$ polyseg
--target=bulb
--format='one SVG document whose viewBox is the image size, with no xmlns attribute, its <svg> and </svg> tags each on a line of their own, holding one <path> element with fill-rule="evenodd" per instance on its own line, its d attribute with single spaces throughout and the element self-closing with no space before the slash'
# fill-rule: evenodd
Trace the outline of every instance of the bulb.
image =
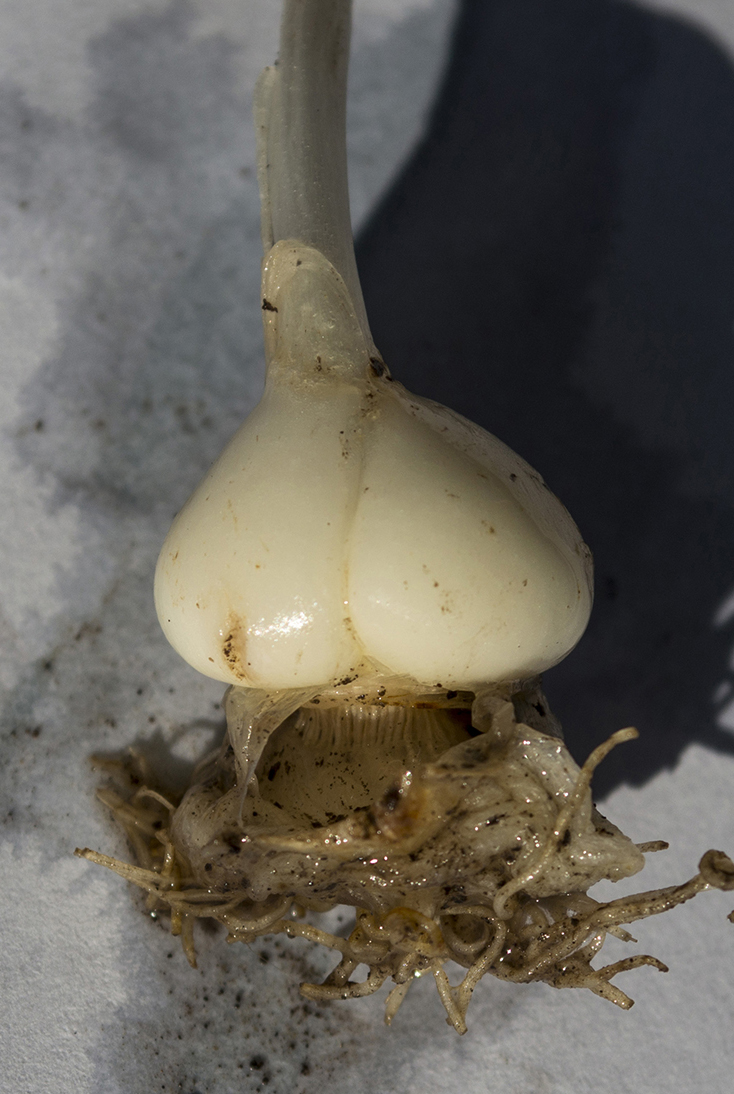
<svg viewBox="0 0 734 1094">
<path fill-rule="evenodd" d="M 100 792 L 130 837 L 141 864 L 134 867 L 86 849 L 78 853 L 115 870 L 147 891 L 151 908 L 168 908 L 189 960 L 194 963 L 193 923 L 204 915 L 225 925 L 230 942 L 278 932 L 322 942 L 342 956 L 322 985 L 301 985 L 303 994 L 319 1000 L 367 995 L 392 978 L 385 1019 L 391 1022 L 415 977 L 432 973 L 450 1024 L 463 1033 L 470 995 L 483 975 L 587 988 L 626 1009 L 632 1002 L 610 979 L 624 969 L 663 964 L 644 954 L 597 970 L 590 964 L 608 932 L 632 941 L 621 925 L 666 910 L 707 888 L 734 889 L 734 864 L 722 852 L 707 851 L 689 883 L 600 904 L 586 893 L 597 881 L 632 876 L 661 842 L 636 845 L 595 810 L 589 789 L 593 769 L 614 745 L 637 735 L 622 729 L 577 767 L 541 692 L 539 674 L 569 653 L 586 627 L 592 601 L 591 559 L 572 520 L 536 472 L 498 440 L 450 410 L 412 395 L 392 379 L 369 337 L 351 242 L 342 127 L 348 30 L 347 0 L 285 0 L 280 66 L 263 74 L 257 95 L 264 238 L 263 307 L 267 369 L 265 395 L 174 521 L 157 564 L 154 598 L 163 629 L 177 651 L 200 672 L 227 683 L 225 737 L 220 749 L 198 765 L 182 798 L 146 784 L 143 770 L 132 770 L 133 793 Z M 355 908 L 355 928 L 346 939 L 291 916 L 298 908 L 323 913 L 342 903 Z M 449 960 L 468 970 L 453 988 L 443 967 Z M 360 964 L 369 967 L 366 981 L 351 979 Z"/>
<path fill-rule="evenodd" d="M 154 587 L 158 614 L 169 641 L 199 672 L 231 684 L 270 690 L 332 685 L 344 678 L 378 672 L 461 688 L 530 677 L 558 662 L 576 644 L 587 623 L 593 597 L 590 555 L 568 513 L 535 471 L 496 438 L 446 408 L 411 395 L 391 377 L 364 336 L 342 277 L 322 254 L 295 241 L 278 242 L 264 264 L 263 297 L 268 370 L 265 395 L 178 516 L 162 548 Z"/>
</svg>

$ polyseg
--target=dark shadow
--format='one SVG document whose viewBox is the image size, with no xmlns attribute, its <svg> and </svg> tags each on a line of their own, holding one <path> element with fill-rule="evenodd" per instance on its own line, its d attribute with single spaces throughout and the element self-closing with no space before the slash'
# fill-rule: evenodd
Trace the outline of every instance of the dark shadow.
<svg viewBox="0 0 734 1094">
<path fill-rule="evenodd" d="M 621 725 L 637 724 L 642 739 L 613 753 L 594 780 L 598 795 L 625 781 L 640 783 L 674 762 L 691 740 L 734 755 L 734 737 L 715 726 L 712 695 L 727 673 L 732 633 L 712 626 L 713 614 L 734 583 L 734 458 L 727 425 L 733 394 L 734 240 L 734 70 L 719 47 L 693 26 L 612 0 L 464 0 L 449 67 L 424 140 L 358 240 L 358 260 L 374 337 L 396 377 L 417 392 L 446 403 L 497 434 L 537 467 L 571 511 L 596 555 L 597 600 L 591 624 L 577 651 L 546 677 L 546 688 L 577 758 Z"/>
<path fill-rule="evenodd" d="M 159 728 L 141 734 L 122 750 L 99 751 L 91 757 L 93 765 L 101 770 L 100 785 L 106 785 L 105 778 L 127 799 L 143 786 L 160 793 L 169 801 L 177 806 L 191 784 L 195 769 L 220 746 L 226 729 L 224 720 L 198 719 L 179 727 L 168 739 Z M 184 744 L 184 756 L 178 753 Z"/>
</svg>

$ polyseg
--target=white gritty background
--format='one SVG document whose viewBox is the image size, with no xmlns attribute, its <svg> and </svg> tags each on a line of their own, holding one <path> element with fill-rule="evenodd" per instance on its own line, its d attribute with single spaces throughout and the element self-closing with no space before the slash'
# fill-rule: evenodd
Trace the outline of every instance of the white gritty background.
<svg viewBox="0 0 734 1094">
<path fill-rule="evenodd" d="M 297 982 L 325 973 L 332 959 L 299 942 L 262 940 L 251 948 L 226 946 L 219 932 L 198 931 L 199 968 L 190 970 L 179 947 L 118 878 L 72 856 L 76 844 L 125 855 L 127 849 L 93 795 L 99 778 L 88 757 L 139 742 L 182 767 L 209 746 L 221 729 L 221 686 L 196 675 L 167 646 L 156 623 L 150 587 L 156 556 L 172 517 L 259 396 L 263 381 L 259 297 L 260 242 L 251 100 L 256 75 L 275 57 L 280 6 L 277 0 L 5 0 L 0 7 L 0 311 L 2 390 L 0 401 L 0 683 L 3 709 L 0 730 L 0 1089 L 6 1094 L 221 1094 L 225 1092 L 419 1094 L 460 1091 L 469 1094 L 665 1094 L 730 1091 L 734 1061 L 734 928 L 726 920 L 734 894 L 707 894 L 671 914 L 635 926 L 640 949 L 660 956 L 672 969 L 665 977 L 643 968 L 621 981 L 637 1002 L 627 1014 L 590 994 L 484 980 L 475 994 L 464 1039 L 447 1027 L 432 983 L 418 982 L 391 1030 L 382 1023 L 382 997 L 316 1007 L 299 998 Z M 418 142 L 446 63 L 458 4 L 449 0 L 357 0 L 351 72 L 349 145 L 353 217 L 358 232 Z M 672 850 L 650 859 L 642 889 L 686 879 L 708 846 L 734 851 L 734 758 L 694 743 L 644 786 L 617 788 L 603 805 L 633 839 L 667 838 Z M 647 7 L 685 19 L 730 62 L 734 54 L 734 10 L 728 0 L 672 0 Z M 702 718 L 716 711 L 723 731 L 734 730 L 729 664 L 722 662 L 718 692 L 700 697 Z M 706 625 L 723 627 L 734 615 L 731 577 L 722 579 L 718 613 Z"/>
</svg>

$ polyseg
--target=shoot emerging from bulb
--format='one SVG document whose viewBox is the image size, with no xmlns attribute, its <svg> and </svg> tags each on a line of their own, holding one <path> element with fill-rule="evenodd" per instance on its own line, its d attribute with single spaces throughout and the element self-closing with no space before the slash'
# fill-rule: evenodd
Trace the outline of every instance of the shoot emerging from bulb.
<svg viewBox="0 0 734 1094">
<path fill-rule="evenodd" d="M 591 557 L 570 516 L 532 468 L 495 438 L 450 410 L 412 395 L 392 379 L 369 334 L 351 243 L 343 133 L 349 10 L 346 0 L 286 0 L 279 66 L 262 74 L 257 96 L 264 249 L 262 302 L 267 366 L 266 393 L 174 522 L 159 559 L 154 590 L 160 622 L 173 647 L 197 670 L 227 683 L 227 731 L 222 747 L 199 766 L 184 797 L 171 801 L 143 770 L 135 770 L 134 793 L 100 792 L 132 841 L 140 865 L 129 865 L 88 850 L 79 853 L 113 869 L 148 892 L 150 908 L 166 908 L 193 964 L 193 924 L 202 915 L 224 924 L 231 942 L 279 932 L 318 941 L 340 953 L 340 961 L 323 985 L 301 985 L 310 999 L 347 998 L 371 993 L 391 978 L 385 1018 L 391 1022 L 415 977 L 432 973 L 451 1024 L 462 1033 L 471 993 L 486 972 L 516 982 L 543 980 L 557 987 L 585 987 L 625 1008 L 632 1002 L 610 979 L 620 971 L 661 962 L 642 954 L 596 970 L 591 964 L 607 933 L 631 941 L 622 924 L 666 910 L 706 888 L 734 889 L 734 865 L 723 853 L 709 850 L 689 883 L 600 905 L 586 893 L 597 881 L 631 876 L 643 867 L 643 854 L 666 844 L 635 845 L 593 807 L 589 788 L 593 770 L 613 746 L 637 735 L 633 729 L 619 731 L 578 769 L 541 692 L 539 674 L 570 652 L 585 629 L 592 601 Z M 347 938 L 327 933 L 301 917 L 338 906 L 355 908 L 355 926 Z M 467 971 L 452 987 L 443 966 L 451 959 Z M 350 979 L 360 963 L 370 970 L 364 982 Z"/>
</svg>

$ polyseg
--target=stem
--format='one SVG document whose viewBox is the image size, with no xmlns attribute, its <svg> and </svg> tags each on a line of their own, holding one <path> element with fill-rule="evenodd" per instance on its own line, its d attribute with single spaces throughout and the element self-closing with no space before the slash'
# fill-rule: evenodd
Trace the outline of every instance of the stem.
<svg viewBox="0 0 734 1094">
<path fill-rule="evenodd" d="M 323 252 L 344 279 L 363 330 L 370 336 L 354 254 L 349 205 L 346 148 L 346 88 L 351 21 L 351 0 L 285 0 L 281 28 L 280 53 L 277 65 L 262 72 L 255 95 L 255 121 L 258 139 L 258 175 L 261 193 L 263 246 L 265 253 L 279 240 L 296 239 Z"/>
</svg>

